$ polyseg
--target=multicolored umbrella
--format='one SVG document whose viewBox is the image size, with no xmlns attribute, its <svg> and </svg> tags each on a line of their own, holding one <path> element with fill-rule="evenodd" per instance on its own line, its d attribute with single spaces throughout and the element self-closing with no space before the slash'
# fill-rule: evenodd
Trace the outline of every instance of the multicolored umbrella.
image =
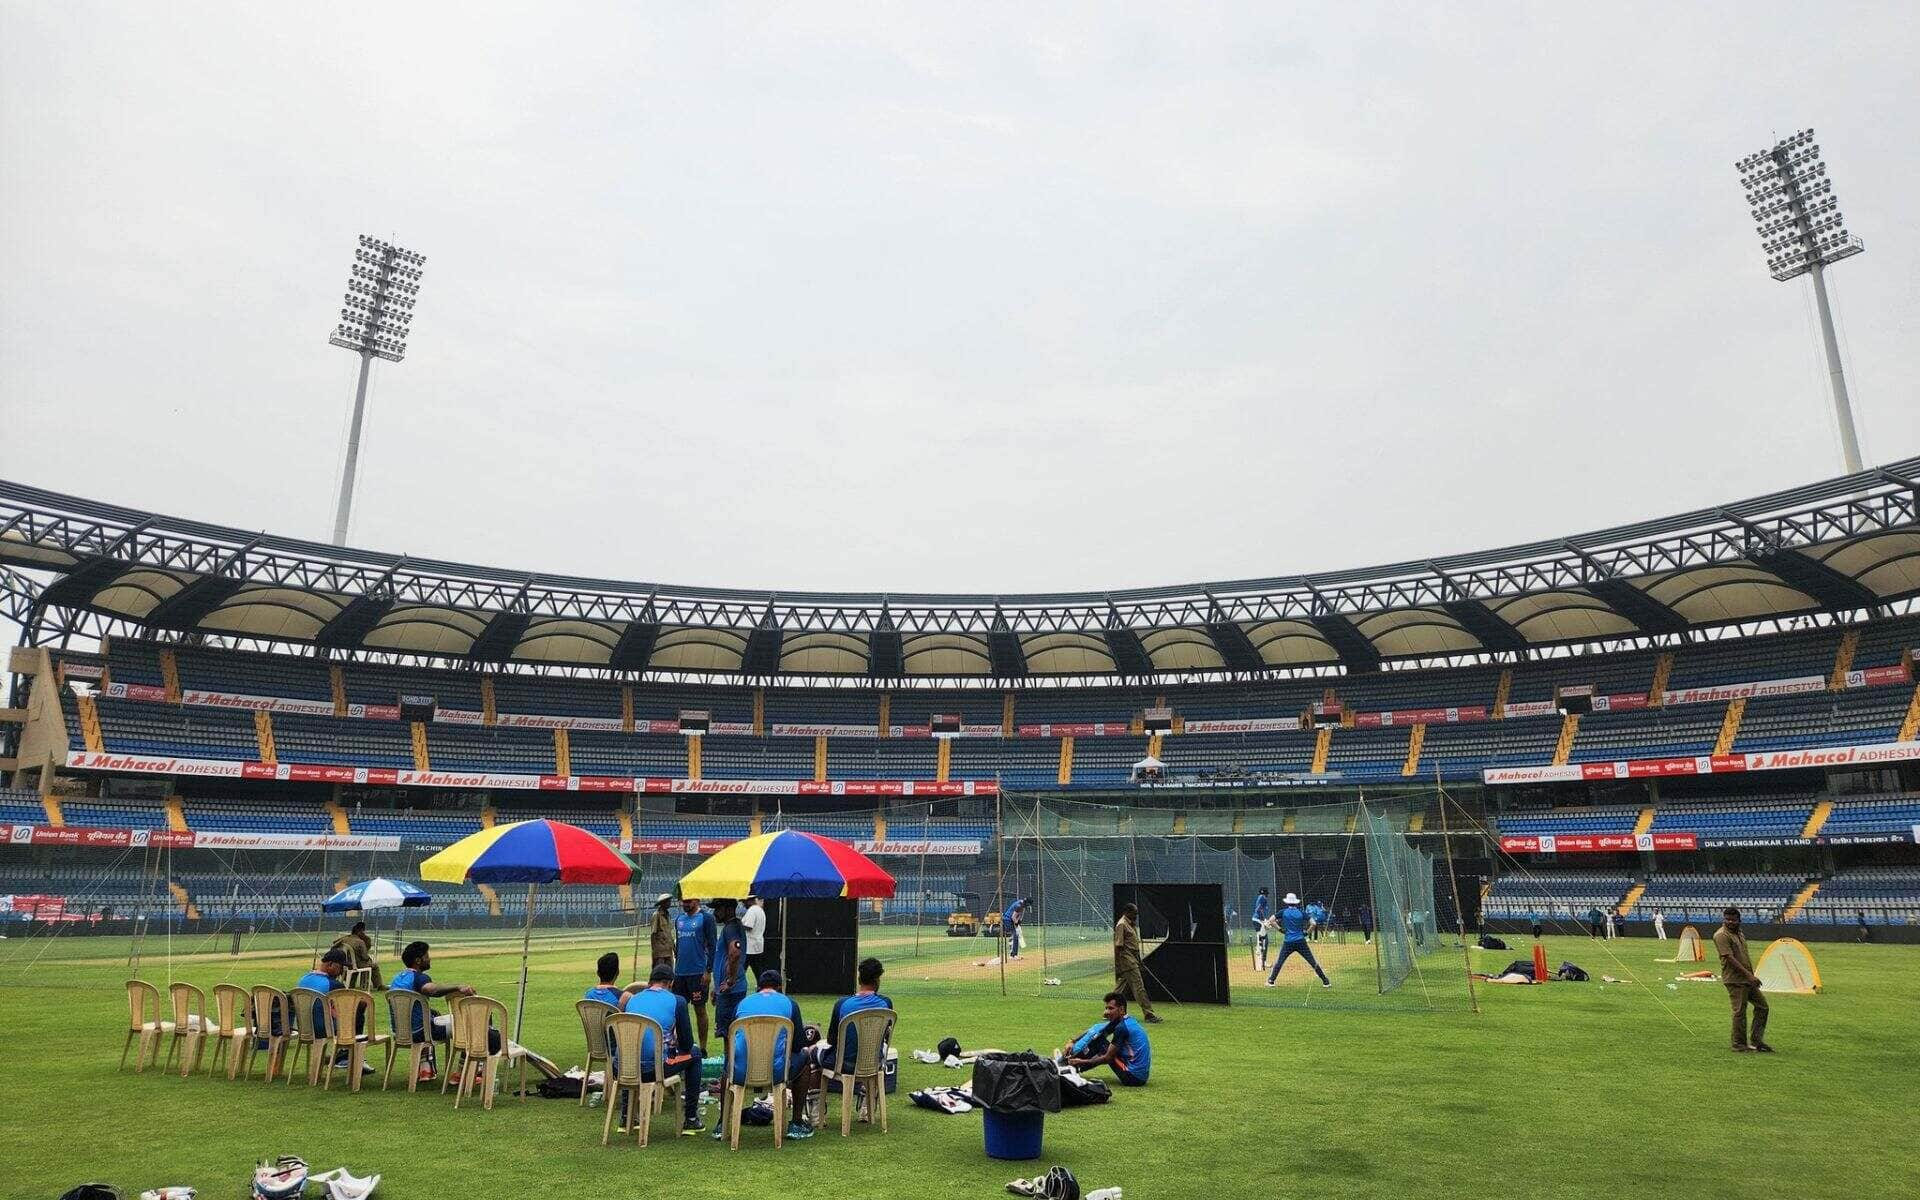
<svg viewBox="0 0 1920 1200">
<path fill-rule="evenodd" d="M 604 840 L 586 830 L 561 821 L 538 819 L 497 825 L 468 836 L 420 863 L 421 878 L 437 882 L 489 884 L 524 883 L 528 886 L 513 1040 L 521 1041 L 536 887 L 542 881 L 615 885 L 628 884 L 635 872 L 634 864 Z"/>
<path fill-rule="evenodd" d="M 548 818 L 500 824 L 468 836 L 420 863 L 422 879 L 453 883 L 468 882 L 488 884 L 562 882 L 618 885 L 630 882 L 635 866 L 602 838 L 576 826 Z"/>
<path fill-rule="evenodd" d="M 324 912 L 367 911 L 395 908 L 421 907 L 431 903 L 432 895 L 423 889 L 405 881 L 378 877 L 352 884 L 324 901 L 321 907 Z"/>
<path fill-rule="evenodd" d="M 784 830 L 745 839 L 719 851 L 679 880 L 681 896 L 702 898 L 758 896 L 768 898 L 891 898 L 895 890 L 894 878 L 866 856 L 844 843 L 807 832 Z"/>
</svg>

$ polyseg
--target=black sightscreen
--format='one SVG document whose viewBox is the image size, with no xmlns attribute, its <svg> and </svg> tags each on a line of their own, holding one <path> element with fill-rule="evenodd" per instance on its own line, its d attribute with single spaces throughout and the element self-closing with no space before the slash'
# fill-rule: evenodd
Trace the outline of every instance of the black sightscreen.
<svg viewBox="0 0 1920 1200">
<path fill-rule="evenodd" d="M 1150 999 L 1200 1003 L 1229 1004 L 1224 896 L 1221 885 L 1213 883 L 1179 884 L 1141 884 L 1117 883 L 1113 885 L 1114 914 L 1129 902 L 1139 905 L 1144 981 Z"/>
</svg>

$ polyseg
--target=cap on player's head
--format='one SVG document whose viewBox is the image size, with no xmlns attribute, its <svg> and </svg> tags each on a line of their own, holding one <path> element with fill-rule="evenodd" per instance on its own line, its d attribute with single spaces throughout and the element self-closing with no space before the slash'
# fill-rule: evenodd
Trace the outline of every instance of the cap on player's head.
<svg viewBox="0 0 1920 1200">
<path fill-rule="evenodd" d="M 673 966 L 665 961 L 654 965 L 649 974 L 649 983 L 653 985 L 666 984 L 671 984 L 675 978 Z"/>
</svg>

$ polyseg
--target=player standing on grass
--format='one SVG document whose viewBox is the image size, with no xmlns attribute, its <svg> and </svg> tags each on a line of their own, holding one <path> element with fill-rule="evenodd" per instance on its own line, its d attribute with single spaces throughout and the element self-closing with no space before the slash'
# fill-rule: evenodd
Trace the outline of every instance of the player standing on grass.
<svg viewBox="0 0 1920 1200">
<path fill-rule="evenodd" d="M 1307 903 L 1305 910 L 1308 920 L 1309 935 L 1312 940 L 1320 940 L 1323 935 L 1326 923 L 1327 911 L 1323 905 L 1316 901 Z"/>
<path fill-rule="evenodd" d="M 1308 943 L 1309 918 L 1300 906 L 1300 901 L 1296 894 L 1289 892 L 1283 898 L 1284 908 L 1279 912 L 1278 923 L 1283 933 L 1283 941 L 1279 955 L 1271 969 L 1266 986 L 1271 987 L 1277 986 L 1277 978 L 1288 958 L 1295 954 L 1301 955 L 1319 977 L 1323 987 L 1331 987 L 1331 982 L 1316 960 Z M 1269 925 L 1276 923 L 1270 917 Z"/>
<path fill-rule="evenodd" d="M 1271 914 L 1271 905 L 1267 887 L 1261 887 L 1258 892 L 1252 911 L 1252 920 L 1256 930 L 1255 943 L 1255 963 L 1257 972 L 1266 970 L 1269 944 L 1267 922 Z"/>
<path fill-rule="evenodd" d="M 698 1044 L 702 1058 L 709 1033 L 707 998 L 712 989 L 712 969 L 717 939 L 717 925 L 712 913 L 703 911 L 697 898 L 683 896 L 682 911 L 673 916 L 676 938 L 673 993 L 687 1001 L 697 1018 Z"/>
</svg>

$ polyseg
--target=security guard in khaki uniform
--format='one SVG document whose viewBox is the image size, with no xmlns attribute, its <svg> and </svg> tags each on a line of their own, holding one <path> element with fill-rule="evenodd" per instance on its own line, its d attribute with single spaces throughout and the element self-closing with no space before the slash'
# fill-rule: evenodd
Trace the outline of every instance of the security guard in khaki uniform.
<svg viewBox="0 0 1920 1200">
<path fill-rule="evenodd" d="M 677 939 L 670 911 L 672 896 L 662 892 L 657 898 L 655 911 L 650 924 L 650 952 L 653 964 L 664 962 L 672 964 L 676 953 Z"/>
<path fill-rule="evenodd" d="M 1137 926 L 1138 920 L 1138 905 L 1130 903 L 1123 906 L 1121 915 L 1115 924 L 1113 939 L 1116 990 L 1125 995 L 1131 1003 L 1138 1004 L 1147 1023 L 1157 1023 L 1161 1020 L 1153 1011 L 1145 990 L 1142 969 L 1141 944 Z"/>
<path fill-rule="evenodd" d="M 1732 1013 L 1732 1050 L 1736 1052 L 1756 1051 L 1770 1053 L 1774 1050 L 1763 1038 L 1769 1015 L 1769 1007 L 1748 954 L 1747 942 L 1741 930 L 1741 916 L 1739 908 L 1727 907 L 1723 914 L 1723 924 L 1712 934 L 1721 966 L 1721 979 L 1728 992 Z M 1753 1010 L 1750 1036 L 1748 1030 L 1747 1009 L 1750 1004 Z"/>
</svg>

